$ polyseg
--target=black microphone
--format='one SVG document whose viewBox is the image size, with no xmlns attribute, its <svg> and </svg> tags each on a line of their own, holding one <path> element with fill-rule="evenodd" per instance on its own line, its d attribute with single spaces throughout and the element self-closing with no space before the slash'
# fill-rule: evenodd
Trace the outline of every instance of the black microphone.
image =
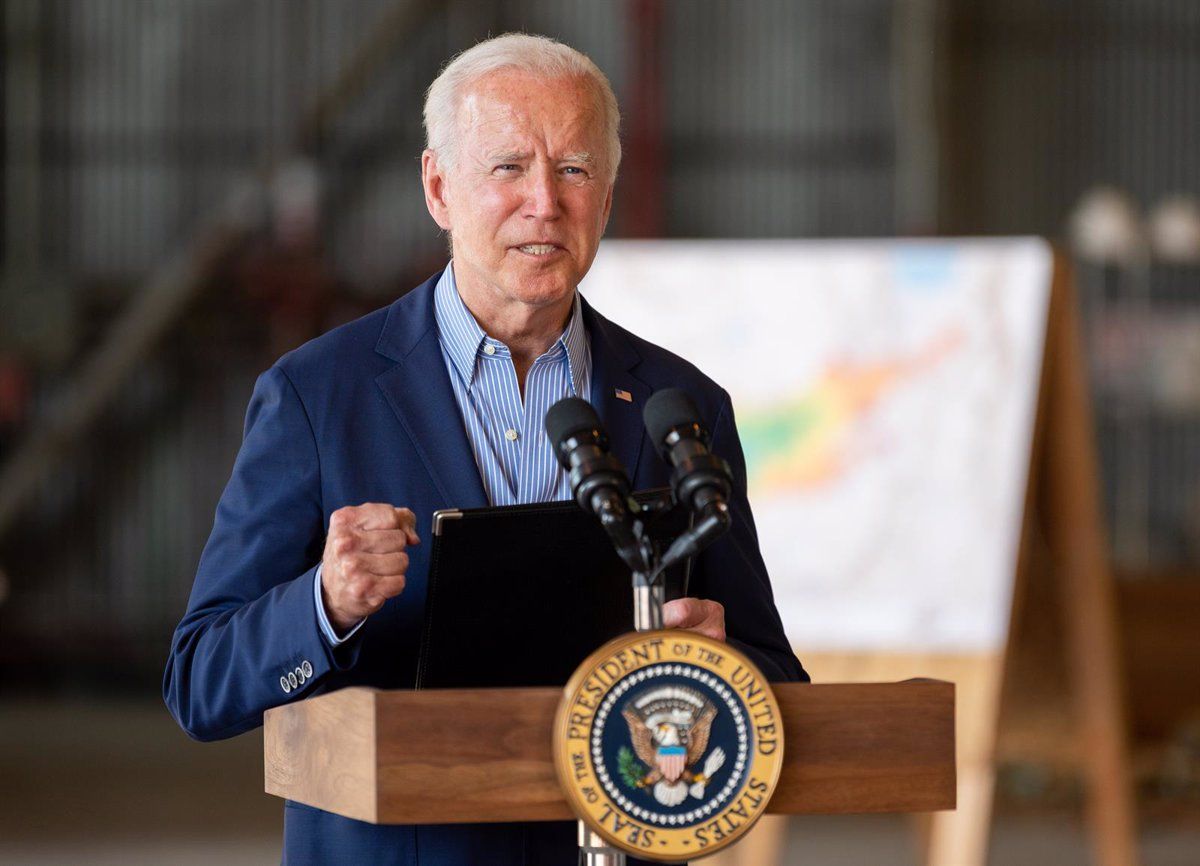
<svg viewBox="0 0 1200 866">
<path fill-rule="evenodd" d="M 643 419 L 649 436 L 666 461 L 674 467 L 671 482 L 676 501 L 693 511 L 700 518 L 693 528 L 678 538 L 668 549 L 659 565 L 660 572 L 685 557 L 694 555 L 727 530 L 731 521 L 728 504 L 732 488 L 732 474 L 727 462 L 709 451 L 710 433 L 701 425 L 699 409 L 685 392 L 675 387 L 655 392 L 645 404 Z"/>
<path fill-rule="evenodd" d="M 630 484 L 626 471 L 618 459 L 609 452 L 608 438 L 593 407 L 584 399 L 569 397 L 556 402 L 548 411 L 544 420 L 546 431 L 560 464 L 568 470 L 572 491 L 580 506 L 597 517 L 611 538 L 619 555 L 633 572 L 648 571 L 648 564 L 627 503 L 630 493 Z"/>
<path fill-rule="evenodd" d="M 731 471 L 726 461 L 708 451 L 711 437 L 701 424 L 699 410 L 689 396 L 681 389 L 672 388 L 654 392 L 645 405 L 643 417 L 648 434 L 666 461 L 674 467 L 671 482 L 677 500 L 698 514 L 712 514 L 719 504 L 727 504 L 732 486 Z"/>
</svg>

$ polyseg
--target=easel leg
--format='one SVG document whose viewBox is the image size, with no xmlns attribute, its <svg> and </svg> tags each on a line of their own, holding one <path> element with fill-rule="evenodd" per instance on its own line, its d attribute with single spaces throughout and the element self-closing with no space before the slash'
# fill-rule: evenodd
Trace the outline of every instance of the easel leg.
<svg viewBox="0 0 1200 866">
<path fill-rule="evenodd" d="M 969 665 L 960 663 L 961 670 L 956 678 L 956 747 L 958 771 L 957 807 L 954 812 L 933 813 L 929 819 L 925 863 L 929 866 L 985 866 L 989 844 L 994 788 L 994 752 L 998 715 L 1001 660 L 999 656 L 985 656 L 973 660 Z"/>
<path fill-rule="evenodd" d="M 1095 675 L 1095 671 L 1084 672 L 1079 669 L 1095 664 L 1091 659 L 1076 659 L 1076 680 L 1079 693 L 1075 702 L 1085 744 L 1085 762 L 1083 770 L 1088 787 L 1087 814 L 1095 862 L 1101 866 L 1132 866 L 1138 862 L 1135 811 L 1129 780 L 1130 774 L 1126 756 L 1124 727 L 1115 720 L 1111 707 L 1120 706 L 1104 678 Z M 1075 639 L 1084 643 L 1083 635 Z"/>
<path fill-rule="evenodd" d="M 928 654 L 825 653 L 800 652 L 815 680 L 845 682 L 884 682 L 916 677 L 931 677 L 956 683 L 956 758 L 958 779 L 956 811 L 922 815 L 914 822 L 924 861 L 929 866 L 984 866 L 989 842 L 994 784 L 994 751 L 999 720 L 999 694 L 1004 661 L 1000 651 L 965 655 Z"/>
<path fill-rule="evenodd" d="M 1088 786 L 1088 811 L 1095 861 L 1103 866 L 1131 866 L 1137 862 L 1135 807 L 1132 794 L 1118 654 L 1114 590 L 1107 560 L 1108 549 L 1099 509 L 1101 495 L 1090 425 L 1090 405 L 1072 287 L 1060 264 L 1050 320 L 1053 354 L 1048 356 L 1051 395 L 1046 442 L 1046 532 L 1061 593 L 1069 671 L 1072 678 L 1076 725 L 1083 739 L 1084 776 Z"/>
<path fill-rule="evenodd" d="M 779 866 L 785 866 L 784 853 L 788 828 L 788 815 L 767 815 L 762 817 L 750 831 L 736 844 L 702 861 L 707 866 Z"/>
</svg>

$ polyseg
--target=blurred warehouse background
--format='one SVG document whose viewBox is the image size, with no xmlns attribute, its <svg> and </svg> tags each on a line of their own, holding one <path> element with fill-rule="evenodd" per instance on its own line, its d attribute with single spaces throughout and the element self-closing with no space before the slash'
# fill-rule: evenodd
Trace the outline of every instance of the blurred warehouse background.
<svg viewBox="0 0 1200 866">
<path fill-rule="evenodd" d="M 445 245 L 425 211 L 418 177 L 423 91 L 448 57 L 488 35 L 519 29 L 555 36 L 585 51 L 608 73 L 622 105 L 625 155 L 609 237 L 766 237 L 771 238 L 970 234 L 1045 234 L 1076 249 L 1115 564 L 1118 569 L 1131 716 L 1146 814 L 1200 830 L 1200 333 L 1200 8 L 1193 0 L 739 0 L 506 0 L 5 0 L 0 4 L 2 132 L 0 155 L 0 790 L 0 847 L 43 819 L 9 804 L 52 797 L 24 746 L 86 764 L 79 752 L 116 750 L 94 780 L 120 792 L 119 766 L 197 756 L 177 772 L 192 779 L 213 755 L 235 755 L 248 783 L 213 783 L 204 807 L 152 811 L 150 820 L 181 823 L 194 838 L 222 838 L 222 826 L 263 833 L 265 858 L 277 857 L 277 806 L 259 794 L 256 745 L 183 752 L 156 697 L 164 659 L 237 446 L 252 380 L 281 353 L 339 323 L 385 304 L 441 266 Z M 1071 813 L 1072 782 L 1019 766 L 1004 778 L 1010 805 Z M 120 822 L 114 807 L 74 819 L 91 834 Z M 1026 862 L 1009 838 L 997 838 L 997 862 Z"/>
</svg>

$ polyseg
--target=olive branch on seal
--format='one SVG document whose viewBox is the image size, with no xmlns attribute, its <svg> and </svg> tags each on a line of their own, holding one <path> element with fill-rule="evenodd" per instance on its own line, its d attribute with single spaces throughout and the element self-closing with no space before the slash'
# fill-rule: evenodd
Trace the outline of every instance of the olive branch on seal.
<svg viewBox="0 0 1200 866">
<path fill-rule="evenodd" d="M 646 777 L 647 769 L 637 758 L 632 750 L 626 746 L 621 746 L 618 752 L 618 774 L 626 785 L 635 790 L 640 787 L 642 779 Z"/>
</svg>

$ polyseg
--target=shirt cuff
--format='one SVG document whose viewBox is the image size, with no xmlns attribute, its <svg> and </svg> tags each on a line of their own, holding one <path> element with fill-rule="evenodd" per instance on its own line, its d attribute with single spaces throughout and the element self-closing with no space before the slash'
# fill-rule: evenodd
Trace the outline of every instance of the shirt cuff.
<svg viewBox="0 0 1200 866">
<path fill-rule="evenodd" d="M 339 636 L 329 620 L 323 601 L 321 587 L 321 580 L 323 563 L 316 568 L 314 580 L 314 600 L 317 618 L 320 630 L 331 646 L 336 647 L 350 639 L 361 627 L 366 620 L 361 618 L 344 636 Z"/>
</svg>

